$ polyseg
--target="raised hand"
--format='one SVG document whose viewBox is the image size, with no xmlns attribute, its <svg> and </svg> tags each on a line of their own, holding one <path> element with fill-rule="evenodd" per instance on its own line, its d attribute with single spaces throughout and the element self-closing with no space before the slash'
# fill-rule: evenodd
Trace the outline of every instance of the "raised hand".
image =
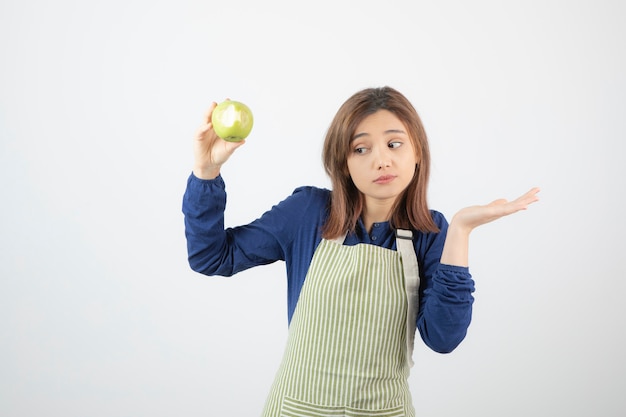
<svg viewBox="0 0 626 417">
<path fill-rule="evenodd" d="M 205 116 L 204 122 L 198 129 L 195 135 L 193 144 L 194 152 L 194 163 L 193 172 L 196 177 L 203 179 L 213 179 L 219 175 L 221 167 L 229 158 L 237 148 L 243 145 L 246 141 L 234 142 L 229 142 L 218 137 L 213 128 L 211 121 L 212 113 L 218 103 L 213 102 L 210 106 Z"/>
<path fill-rule="evenodd" d="M 538 200 L 537 194 L 540 190 L 537 186 L 514 200 L 510 201 L 503 199 L 497 199 L 486 205 L 478 205 L 466 207 L 458 211 L 453 217 L 448 229 L 441 259 L 441 263 L 451 265 L 468 266 L 469 236 L 472 230 L 477 227 L 522 210 L 526 210 L 528 206 Z"/>
<path fill-rule="evenodd" d="M 529 205 L 539 200 L 537 193 L 541 190 L 537 187 L 531 189 L 527 192 L 514 200 L 510 201 L 503 199 L 497 199 L 486 205 L 478 205 L 466 207 L 458 211 L 454 216 L 452 222 L 458 227 L 470 231 L 479 226 L 493 221 L 505 216 L 515 213 L 522 210 L 526 210 Z"/>
</svg>

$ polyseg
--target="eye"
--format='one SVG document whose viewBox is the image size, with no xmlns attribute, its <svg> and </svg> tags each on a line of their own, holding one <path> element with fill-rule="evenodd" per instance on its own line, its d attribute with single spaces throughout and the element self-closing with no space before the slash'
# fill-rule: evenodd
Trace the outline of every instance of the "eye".
<svg viewBox="0 0 626 417">
<path fill-rule="evenodd" d="M 399 141 L 393 141 L 388 143 L 388 147 L 392 149 L 398 148 L 403 145 L 403 142 Z"/>
<path fill-rule="evenodd" d="M 369 149 L 363 146 L 359 146 L 355 148 L 354 147 L 353 151 L 356 155 L 357 154 L 361 155 L 367 153 L 368 150 Z"/>
</svg>

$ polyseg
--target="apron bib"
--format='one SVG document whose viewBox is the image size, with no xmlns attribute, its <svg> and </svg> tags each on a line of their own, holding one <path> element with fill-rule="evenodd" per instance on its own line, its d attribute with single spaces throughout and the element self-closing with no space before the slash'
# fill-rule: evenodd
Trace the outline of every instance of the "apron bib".
<svg viewBox="0 0 626 417">
<path fill-rule="evenodd" d="M 413 417 L 414 413 L 408 382 L 411 365 L 419 282 L 417 263 L 411 237 L 398 230 L 397 242 L 398 252 L 368 244 L 342 245 L 343 239 L 336 241 L 322 240 L 314 254 L 290 325 L 286 350 L 269 395 L 262 416 L 269 417 L 337 416 L 342 417 Z"/>
</svg>

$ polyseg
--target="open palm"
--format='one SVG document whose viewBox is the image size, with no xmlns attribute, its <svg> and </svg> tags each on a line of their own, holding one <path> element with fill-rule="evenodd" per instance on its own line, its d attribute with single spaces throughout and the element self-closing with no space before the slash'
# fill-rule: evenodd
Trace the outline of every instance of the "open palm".
<svg viewBox="0 0 626 417">
<path fill-rule="evenodd" d="M 459 226 L 467 230 L 471 230 L 481 225 L 491 222 L 500 218 L 517 212 L 522 210 L 526 210 L 529 205 L 539 200 L 537 193 L 541 190 L 537 187 L 534 187 L 524 194 L 514 200 L 510 201 L 503 199 L 497 199 L 486 205 L 478 205 L 466 207 L 458 211 L 454 217 L 454 221 Z"/>
</svg>

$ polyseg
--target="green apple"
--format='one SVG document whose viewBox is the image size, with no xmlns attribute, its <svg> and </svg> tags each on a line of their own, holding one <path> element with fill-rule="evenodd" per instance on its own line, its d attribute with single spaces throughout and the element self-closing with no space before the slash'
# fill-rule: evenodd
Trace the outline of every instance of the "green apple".
<svg viewBox="0 0 626 417">
<path fill-rule="evenodd" d="M 219 137 L 227 141 L 235 142 L 239 142 L 245 139 L 251 132 L 253 125 L 253 114 L 248 106 L 238 101 L 227 100 L 218 104 L 214 109 L 212 115 L 212 125 L 215 132 Z"/>
</svg>

